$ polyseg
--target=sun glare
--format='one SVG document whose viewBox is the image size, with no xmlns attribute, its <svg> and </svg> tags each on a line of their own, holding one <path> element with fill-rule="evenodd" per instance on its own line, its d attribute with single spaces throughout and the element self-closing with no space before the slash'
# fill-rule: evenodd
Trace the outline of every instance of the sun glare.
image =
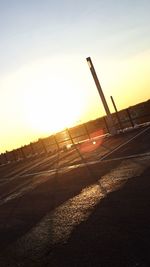
<svg viewBox="0 0 150 267">
<path fill-rule="evenodd" d="M 81 115 L 82 111 L 82 99 L 78 98 L 77 94 L 70 89 L 64 86 L 60 85 L 57 89 L 54 87 L 50 89 L 32 88 L 32 90 L 28 90 L 28 93 L 24 96 L 25 112 L 26 119 L 30 127 L 35 131 L 41 134 L 46 134 L 52 132 L 56 132 L 64 128 L 69 127 L 75 124 L 79 119 Z"/>
</svg>

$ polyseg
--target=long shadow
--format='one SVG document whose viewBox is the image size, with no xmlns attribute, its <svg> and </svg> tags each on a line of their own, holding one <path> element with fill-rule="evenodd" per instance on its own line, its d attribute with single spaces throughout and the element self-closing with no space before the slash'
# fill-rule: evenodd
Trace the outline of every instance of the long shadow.
<svg viewBox="0 0 150 267">
<path fill-rule="evenodd" d="M 33 158 L 28 158 L 24 160 L 16 162 L 12 162 L 6 165 L 0 167 L 0 177 L 3 178 L 3 177 L 6 178 L 11 178 L 13 176 L 19 175 L 21 173 L 25 173 L 26 171 L 26 169 L 33 167 L 31 166 L 39 162 L 44 158 L 43 155 L 39 155 Z"/>
<path fill-rule="evenodd" d="M 93 165 L 92 175 L 86 167 L 83 167 L 79 169 L 74 169 L 63 174 L 57 172 L 55 176 L 48 179 L 46 182 L 42 183 L 31 191 L 27 193 L 20 197 L 15 198 L 4 204 L 0 206 L 0 247 L 1 251 L 7 246 L 16 240 L 27 232 L 37 224 L 45 215 L 58 206 L 69 199 L 80 193 L 83 188 L 95 182 L 112 169 L 116 167 L 120 163 L 119 162 L 107 163 L 101 163 Z"/>
<path fill-rule="evenodd" d="M 67 243 L 56 247 L 47 255 L 44 266 L 56 266 L 54 267 L 63 266 L 67 267 L 71 266 L 74 267 L 78 266 L 91 267 L 134 267 L 138 266 L 142 267 L 146 267 L 150 266 L 150 255 L 149 251 L 150 245 L 150 168 L 148 168 L 142 175 L 128 180 L 124 187 L 117 191 L 112 192 L 97 205 L 89 219 L 76 227 Z"/>
<path fill-rule="evenodd" d="M 50 170 L 52 167 L 52 169 L 56 168 L 55 165 L 55 163 L 56 165 L 58 161 L 57 153 L 55 154 L 55 158 L 51 159 L 52 158 L 48 158 L 46 162 L 45 161 L 43 165 L 43 162 L 40 163 L 39 161 L 39 165 L 34 167 L 31 170 L 30 168 L 30 172 L 34 172 L 32 171 L 38 172 L 38 171 L 40 172 Z M 60 151 L 59 153 L 59 158 L 60 164 L 62 160 L 67 159 L 67 157 L 69 157 L 75 153 L 74 150 L 70 150 L 72 151 L 63 152 L 63 154 L 60 154 Z"/>
</svg>

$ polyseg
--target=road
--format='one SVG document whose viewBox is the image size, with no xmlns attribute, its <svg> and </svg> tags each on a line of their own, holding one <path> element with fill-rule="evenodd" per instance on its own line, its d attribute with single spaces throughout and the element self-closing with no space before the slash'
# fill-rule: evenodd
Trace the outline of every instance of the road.
<svg viewBox="0 0 150 267">
<path fill-rule="evenodd" d="M 0 240 L 0 266 L 42 266 L 132 266 L 150 266 L 149 248 L 150 220 L 149 212 L 150 202 L 149 192 L 150 186 L 150 127 L 136 129 L 116 136 L 102 138 L 88 141 L 66 151 L 30 159 L 21 162 L 13 163 L 0 167 Z"/>
</svg>

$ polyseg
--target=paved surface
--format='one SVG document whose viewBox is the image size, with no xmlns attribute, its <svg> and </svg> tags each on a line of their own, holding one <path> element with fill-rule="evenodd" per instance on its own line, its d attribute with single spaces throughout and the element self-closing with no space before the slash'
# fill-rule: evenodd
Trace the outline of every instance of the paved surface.
<svg viewBox="0 0 150 267">
<path fill-rule="evenodd" d="M 145 127 L 112 137 L 101 138 L 96 140 L 83 143 L 65 152 L 29 159 L 24 162 L 13 163 L 0 167 L 0 256 L 0 266 L 85 266 L 150 266 L 149 248 L 150 244 L 150 217 L 149 213 L 150 203 L 150 128 Z"/>
</svg>

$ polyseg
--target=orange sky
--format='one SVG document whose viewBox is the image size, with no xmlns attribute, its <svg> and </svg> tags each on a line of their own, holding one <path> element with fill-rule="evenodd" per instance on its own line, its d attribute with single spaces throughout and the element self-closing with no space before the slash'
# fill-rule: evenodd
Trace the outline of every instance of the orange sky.
<svg viewBox="0 0 150 267">
<path fill-rule="evenodd" d="M 0 123 L 1 127 L 0 136 L 1 143 L 0 152 L 13 149 L 36 140 L 40 137 L 49 135 L 63 128 L 84 122 L 104 115 L 104 110 L 88 66 L 85 57 L 91 57 L 110 108 L 113 112 L 110 96 L 113 96 L 119 110 L 146 100 L 150 99 L 150 51 L 149 12 L 150 4 L 146 1 L 136 1 L 119 4 L 117 0 L 112 3 L 110 0 L 105 1 L 84 1 L 79 3 L 70 0 L 66 7 L 66 1 L 62 0 L 61 3 L 57 0 L 51 5 L 47 2 L 36 1 L 36 6 L 33 0 L 21 4 L 18 0 L 14 0 L 14 6 L 0 3 L 0 22 L 1 32 L 0 43 L 1 47 L 0 52 L 1 56 L 0 69 Z"/>
</svg>

